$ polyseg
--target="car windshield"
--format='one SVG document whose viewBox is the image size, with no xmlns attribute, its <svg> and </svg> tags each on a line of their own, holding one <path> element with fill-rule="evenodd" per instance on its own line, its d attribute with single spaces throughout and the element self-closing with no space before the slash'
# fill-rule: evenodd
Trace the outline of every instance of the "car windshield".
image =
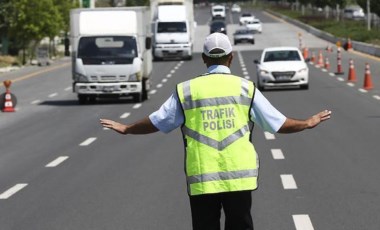
<svg viewBox="0 0 380 230">
<path fill-rule="evenodd" d="M 285 50 L 281 51 L 270 51 L 266 52 L 264 58 L 264 62 L 283 61 L 300 61 L 301 59 L 298 52 L 294 50 Z"/>
<path fill-rule="evenodd" d="M 242 17 L 251 17 L 253 15 L 249 14 L 245 13 L 247 14 L 242 14 Z"/>
<path fill-rule="evenodd" d="M 181 32 L 185 33 L 187 32 L 186 23 L 184 22 L 159 22 L 157 28 L 157 32 L 160 33 L 170 33 Z"/>
<path fill-rule="evenodd" d="M 213 22 L 211 25 L 212 28 L 216 28 L 225 27 L 225 23 L 223 22 Z"/>
</svg>

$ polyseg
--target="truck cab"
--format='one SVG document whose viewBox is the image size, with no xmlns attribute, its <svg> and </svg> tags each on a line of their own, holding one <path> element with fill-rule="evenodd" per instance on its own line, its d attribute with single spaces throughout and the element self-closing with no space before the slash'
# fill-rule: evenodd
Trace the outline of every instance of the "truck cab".
<svg viewBox="0 0 380 230">
<path fill-rule="evenodd" d="M 211 11 L 212 18 L 213 20 L 216 19 L 225 19 L 226 15 L 226 10 L 225 6 L 221 5 L 214 5 L 216 6 L 212 6 Z"/>
</svg>

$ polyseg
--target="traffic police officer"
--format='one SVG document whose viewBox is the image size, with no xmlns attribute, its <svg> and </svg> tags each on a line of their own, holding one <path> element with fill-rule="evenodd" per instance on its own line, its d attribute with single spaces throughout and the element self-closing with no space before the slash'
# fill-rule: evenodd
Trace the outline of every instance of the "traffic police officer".
<svg viewBox="0 0 380 230">
<path fill-rule="evenodd" d="M 251 140 L 252 121 L 268 132 L 291 133 L 314 127 L 320 123 L 330 118 L 331 111 L 325 110 L 305 120 L 287 118 L 270 104 L 260 91 L 256 89 L 253 82 L 231 74 L 230 67 L 233 57 L 231 44 L 227 36 L 221 33 L 214 33 L 205 38 L 202 58 L 207 67 L 207 73 L 177 85 L 176 91 L 157 111 L 137 122 L 129 125 L 122 124 L 109 119 L 100 119 L 101 124 L 122 134 L 146 134 L 161 131 L 167 133 L 181 126 L 185 146 L 186 174 L 192 217 L 193 230 L 220 230 L 221 209 L 225 214 L 225 230 L 253 230 L 253 223 L 251 215 L 251 192 L 257 188 L 258 166 L 258 158 Z"/>
</svg>

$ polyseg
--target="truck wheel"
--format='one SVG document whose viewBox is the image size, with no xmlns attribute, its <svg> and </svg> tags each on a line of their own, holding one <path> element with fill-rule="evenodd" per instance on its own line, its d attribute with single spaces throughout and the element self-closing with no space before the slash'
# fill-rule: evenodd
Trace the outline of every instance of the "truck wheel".
<svg viewBox="0 0 380 230">
<path fill-rule="evenodd" d="M 78 98 L 79 104 L 86 104 L 87 102 L 88 97 L 85 95 L 78 95 Z"/>
<path fill-rule="evenodd" d="M 148 100 L 149 98 L 149 96 L 147 88 L 148 88 L 147 85 L 147 79 L 145 78 L 143 78 L 142 85 L 142 100 Z"/>
<path fill-rule="evenodd" d="M 133 101 L 137 103 L 139 103 L 143 101 L 143 93 L 135 93 L 137 94 L 133 94 Z"/>
</svg>

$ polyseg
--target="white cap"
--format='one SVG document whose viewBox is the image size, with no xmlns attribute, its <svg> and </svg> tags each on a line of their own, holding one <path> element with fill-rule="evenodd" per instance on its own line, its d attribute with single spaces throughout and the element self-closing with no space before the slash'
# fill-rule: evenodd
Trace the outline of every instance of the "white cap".
<svg viewBox="0 0 380 230">
<path fill-rule="evenodd" d="M 216 32 L 215 32 L 206 37 L 204 44 L 203 53 L 207 56 L 212 58 L 216 58 L 224 56 L 230 54 L 232 51 L 232 47 L 230 42 L 228 36 L 222 33 Z M 219 52 L 211 52 L 215 49 L 217 49 L 221 51 Z"/>
</svg>

